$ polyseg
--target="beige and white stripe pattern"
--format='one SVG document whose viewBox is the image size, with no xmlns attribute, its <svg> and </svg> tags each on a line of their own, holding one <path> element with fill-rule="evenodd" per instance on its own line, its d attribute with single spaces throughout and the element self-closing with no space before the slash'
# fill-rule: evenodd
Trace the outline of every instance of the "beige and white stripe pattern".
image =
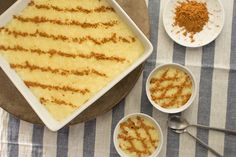
<svg viewBox="0 0 236 157">
<path fill-rule="evenodd" d="M 232 18 L 226 18 L 225 22 L 225 26 L 223 30 L 222 35 L 216 40 L 215 53 L 215 67 L 217 67 L 218 68 L 214 70 L 213 78 L 212 101 L 211 107 L 212 105 L 211 114 L 210 125 L 213 126 L 220 127 L 225 125 L 226 121 L 226 116 L 227 108 L 222 107 L 222 104 L 226 104 L 227 102 L 228 79 L 229 77 L 230 61 L 230 55 L 231 47 L 226 45 L 236 44 L 231 42 Z M 211 145 L 218 150 L 222 155 L 224 152 L 224 134 L 219 134 L 215 132 L 211 131 L 209 133 L 209 144 Z M 233 3 L 233 0 L 228 0 L 223 3 L 225 8 L 228 8 L 226 12 L 226 17 L 232 17 L 233 15 L 233 5 L 229 5 Z M 209 156 L 214 156 L 211 154 L 209 154 Z M 215 140 L 213 139 L 217 139 L 217 143 Z"/>
</svg>

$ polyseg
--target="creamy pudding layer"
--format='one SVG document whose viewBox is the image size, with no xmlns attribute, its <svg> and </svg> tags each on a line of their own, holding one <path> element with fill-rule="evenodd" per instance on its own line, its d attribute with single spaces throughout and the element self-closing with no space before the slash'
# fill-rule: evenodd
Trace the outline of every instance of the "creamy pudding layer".
<svg viewBox="0 0 236 157">
<path fill-rule="evenodd" d="M 0 28 L 0 53 L 10 64 L 12 68 L 16 71 L 33 93 L 48 110 L 56 120 L 61 120 L 65 118 L 82 105 L 113 80 L 140 57 L 144 51 L 144 47 L 139 40 L 119 17 L 111 6 L 104 0 L 34 0 L 18 15 L 14 16 L 12 20 L 4 27 Z"/>
</svg>

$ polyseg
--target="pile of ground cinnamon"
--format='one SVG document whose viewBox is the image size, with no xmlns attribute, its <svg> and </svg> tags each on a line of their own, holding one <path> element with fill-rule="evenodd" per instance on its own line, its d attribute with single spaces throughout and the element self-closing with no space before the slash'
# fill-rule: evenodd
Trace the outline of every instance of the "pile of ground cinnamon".
<svg viewBox="0 0 236 157">
<path fill-rule="evenodd" d="M 191 42 L 194 42 L 194 35 L 199 32 L 203 30 L 203 28 L 209 20 L 209 13 L 207 9 L 207 5 L 206 3 L 198 2 L 194 0 L 188 0 L 184 2 L 179 2 L 179 4 L 176 8 L 175 10 L 175 14 L 174 21 L 175 19 L 174 25 L 177 26 L 181 27 L 184 29 L 184 33 L 182 33 L 186 36 L 189 32 L 190 36 Z"/>
</svg>

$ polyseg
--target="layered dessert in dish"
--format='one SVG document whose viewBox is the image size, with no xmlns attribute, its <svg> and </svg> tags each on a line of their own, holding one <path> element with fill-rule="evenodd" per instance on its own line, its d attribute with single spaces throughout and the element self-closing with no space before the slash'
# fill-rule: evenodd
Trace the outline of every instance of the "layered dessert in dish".
<svg viewBox="0 0 236 157">
<path fill-rule="evenodd" d="M 158 105 L 164 108 L 178 108 L 186 104 L 189 100 L 192 94 L 193 90 L 193 86 L 192 81 L 189 75 L 184 71 L 178 68 L 172 67 L 163 67 L 155 72 L 150 80 L 150 89 L 151 99 Z"/>
<path fill-rule="evenodd" d="M 0 28 L 0 55 L 3 56 L 22 79 L 32 92 L 47 109 L 55 119 L 59 121 L 64 119 L 90 99 L 136 61 L 144 53 L 144 47 L 136 36 L 122 20 L 106 0 L 34 0 L 29 2 L 28 6 L 18 15 L 13 16 L 12 20 L 5 26 Z"/>
<path fill-rule="evenodd" d="M 134 116 L 130 117 L 126 120 L 120 123 L 118 127 L 119 127 L 117 138 L 118 140 L 118 145 L 121 150 L 129 157 L 147 157 L 152 155 L 157 149 L 159 147 L 160 137 L 159 131 L 154 122 L 147 118 L 142 116 Z"/>
</svg>

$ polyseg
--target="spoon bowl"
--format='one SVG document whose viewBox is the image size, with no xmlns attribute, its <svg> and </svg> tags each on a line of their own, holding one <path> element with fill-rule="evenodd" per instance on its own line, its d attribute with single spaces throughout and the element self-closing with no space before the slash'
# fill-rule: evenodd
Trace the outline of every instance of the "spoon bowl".
<svg viewBox="0 0 236 157">
<path fill-rule="evenodd" d="M 172 129 L 172 131 L 176 133 L 181 134 L 186 132 L 186 129 L 182 129 L 176 130 L 177 129 Z"/>
<path fill-rule="evenodd" d="M 190 125 L 187 120 L 186 120 L 180 116 L 174 115 L 176 116 L 170 116 L 170 119 L 169 117 L 167 124 L 168 122 L 168 127 L 175 130 L 183 130 L 185 129 Z"/>
</svg>

